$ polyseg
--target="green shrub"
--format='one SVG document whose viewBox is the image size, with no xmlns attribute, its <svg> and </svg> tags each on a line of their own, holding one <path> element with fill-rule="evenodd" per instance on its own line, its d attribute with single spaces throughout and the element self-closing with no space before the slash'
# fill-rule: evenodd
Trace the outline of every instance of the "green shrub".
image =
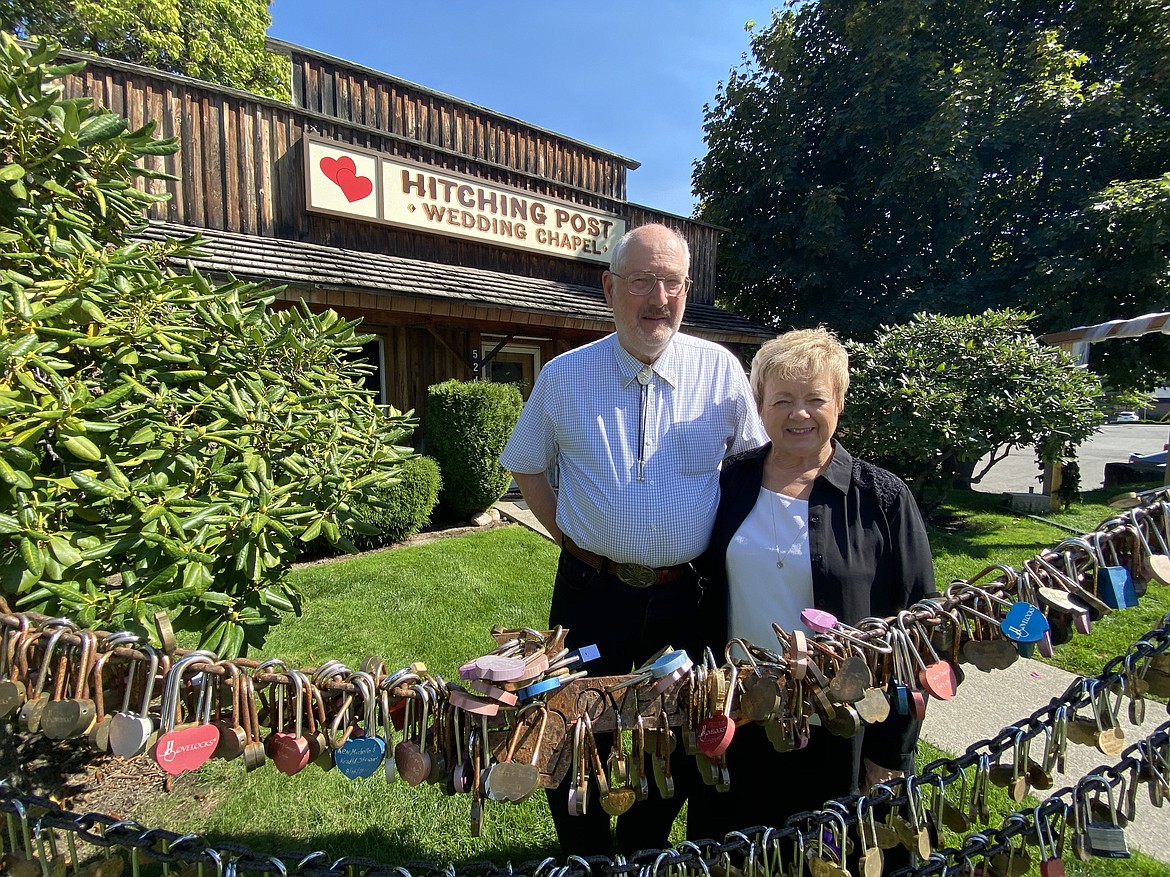
<svg viewBox="0 0 1170 877">
<path fill-rule="evenodd" d="M 944 500 L 958 472 L 971 473 L 978 460 L 987 456 L 991 461 L 970 480 L 977 481 L 1012 448 L 1034 445 L 1044 462 L 1059 462 L 1068 449 L 1095 433 L 1102 419 L 1096 403 L 1102 392 L 1099 379 L 1058 348 L 1042 345 L 1027 327 L 1034 315 L 1006 308 L 975 315 L 950 316 L 920 313 L 906 324 L 884 327 L 870 343 L 849 342 L 851 381 L 840 432 L 850 452 L 891 469 L 909 483 L 922 510 L 929 514 Z"/>
<path fill-rule="evenodd" d="M 518 389 L 514 385 L 486 382 L 466 382 L 451 380 L 428 387 L 428 405 L 426 423 L 426 450 L 439 464 L 443 483 L 439 498 L 441 514 L 450 519 L 462 520 L 484 511 L 502 496 L 511 477 L 497 462 L 518 418 L 523 403 Z"/>
<path fill-rule="evenodd" d="M 354 546 L 363 549 L 375 548 L 401 542 L 430 523 L 430 516 L 437 503 L 441 482 L 439 466 L 432 458 L 424 456 L 415 456 L 404 460 L 398 483 L 373 492 L 372 501 L 355 507 L 355 515 L 366 527 L 374 531 L 369 533 L 356 532 L 351 536 Z"/>
</svg>

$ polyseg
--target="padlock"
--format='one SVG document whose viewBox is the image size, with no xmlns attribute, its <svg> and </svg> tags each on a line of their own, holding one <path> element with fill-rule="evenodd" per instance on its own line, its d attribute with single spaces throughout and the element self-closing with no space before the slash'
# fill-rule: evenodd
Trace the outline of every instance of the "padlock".
<svg viewBox="0 0 1170 877">
<path fill-rule="evenodd" d="M 1110 818 L 1109 822 L 1098 820 L 1087 821 L 1085 825 L 1086 846 L 1092 856 L 1112 858 L 1129 858 L 1130 854 L 1126 844 L 1124 830 L 1118 823 L 1113 788 L 1103 777 L 1090 776 L 1080 784 L 1085 787 L 1091 783 L 1105 786 L 1108 798 Z M 1086 819 L 1088 819 L 1088 808 L 1086 807 Z"/>
<path fill-rule="evenodd" d="M 1046 815 L 1042 815 L 1041 807 L 1037 806 L 1034 810 L 1034 823 L 1040 856 L 1039 871 L 1040 877 L 1065 877 L 1065 867 L 1058 848 L 1058 843 L 1053 834 L 1051 825 Z"/>
</svg>

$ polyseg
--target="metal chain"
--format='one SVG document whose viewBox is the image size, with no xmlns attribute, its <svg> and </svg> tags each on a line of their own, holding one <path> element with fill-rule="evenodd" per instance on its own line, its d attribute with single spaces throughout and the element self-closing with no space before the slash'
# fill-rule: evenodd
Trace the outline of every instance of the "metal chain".
<svg viewBox="0 0 1170 877">
<path fill-rule="evenodd" d="M 472 862 L 454 866 L 416 860 L 395 866 L 360 857 L 329 858 L 325 853 L 283 851 L 270 855 L 257 853 L 247 845 L 227 842 L 212 843 L 197 835 L 176 833 L 99 813 L 76 813 L 64 810 L 48 798 L 17 794 L 0 782 L 0 812 L 26 823 L 36 838 L 46 829 L 66 831 L 97 847 L 136 850 L 153 861 L 180 866 L 202 865 L 218 877 L 235 877 L 241 872 L 291 877 L 592 877 L 596 875 L 654 877 L 660 874 L 706 876 L 723 861 L 763 856 L 769 848 L 787 840 L 800 850 L 808 849 L 826 826 L 857 824 L 857 796 L 833 799 L 821 810 L 796 813 L 780 828 L 757 826 L 730 834 L 722 841 L 686 842 L 671 850 L 645 851 L 631 858 L 571 857 L 562 865 L 550 858 L 503 866 L 488 862 Z M 1089 706 L 1092 685 L 1110 685 L 1125 678 L 1117 669 L 1170 649 L 1170 613 L 1159 626 L 1105 665 L 1105 671 L 1095 678 L 1078 678 L 1062 696 L 991 738 L 972 743 L 962 756 L 930 762 L 915 776 L 880 785 L 865 798 L 868 805 L 904 806 L 915 792 L 938 776 L 948 783 L 986 754 L 997 757 L 1021 740 L 1049 730 L 1057 708 Z M 1000 827 L 969 834 L 962 847 L 937 850 L 922 864 L 895 872 L 899 875 L 946 875 L 976 858 L 1005 852 L 1015 838 L 1035 832 L 1034 810 L 1011 813 Z M 1170 740 L 1169 721 L 1146 740 L 1129 745 L 1115 763 L 1095 767 L 1073 787 L 1066 787 L 1050 795 L 1038 810 L 1044 814 L 1067 813 L 1072 799 L 1086 780 L 1097 777 L 1114 787 L 1125 774 L 1145 766 L 1145 746 L 1159 746 Z"/>
</svg>

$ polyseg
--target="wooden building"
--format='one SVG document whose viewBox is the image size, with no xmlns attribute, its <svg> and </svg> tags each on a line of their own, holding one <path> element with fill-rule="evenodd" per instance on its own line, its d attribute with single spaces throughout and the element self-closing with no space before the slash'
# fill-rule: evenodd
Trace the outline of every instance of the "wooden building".
<svg viewBox="0 0 1170 877">
<path fill-rule="evenodd" d="M 88 67 L 66 80 L 69 96 L 86 96 L 128 118 L 132 127 L 157 119 L 159 135 L 179 138 L 180 152 L 152 162 L 178 179 L 148 183 L 172 197 L 152 209 L 147 237 L 203 234 L 207 255 L 194 263 L 201 271 L 286 284 L 282 297 L 363 318 L 363 330 L 378 337 L 365 353 L 380 366 L 376 385 L 384 402 L 425 415 L 426 387 L 449 378 L 516 381 L 526 393 L 541 365 L 560 352 L 613 331 L 600 285 L 608 248 L 623 231 L 654 220 L 679 228 L 691 243 L 693 280 L 682 330 L 732 346 L 759 343 L 772 334 L 713 305 L 717 228 L 628 202 L 625 174 L 639 165 L 632 160 L 394 77 L 296 46 L 271 40 L 269 47 L 290 57 L 294 97 L 287 103 L 127 63 L 87 57 Z"/>
</svg>

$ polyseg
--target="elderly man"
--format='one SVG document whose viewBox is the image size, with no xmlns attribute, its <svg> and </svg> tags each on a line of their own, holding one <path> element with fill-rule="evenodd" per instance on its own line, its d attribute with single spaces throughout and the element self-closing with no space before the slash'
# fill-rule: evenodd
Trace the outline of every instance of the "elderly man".
<svg viewBox="0 0 1170 877">
<path fill-rule="evenodd" d="M 598 644 L 601 656 L 590 668 L 595 675 L 626 674 L 668 643 L 695 652 L 699 638 L 697 621 L 701 584 L 690 563 L 707 547 L 718 500 L 718 475 L 724 457 L 762 445 L 766 440 L 742 366 L 729 351 L 713 343 L 678 333 L 690 284 L 690 249 L 680 233 L 658 224 L 638 227 L 619 239 L 602 280 L 606 300 L 613 313 L 616 333 L 552 359 L 543 369 L 499 462 L 511 471 L 530 508 L 562 548 L 548 623 L 568 627 L 570 645 Z M 675 796 L 663 801 L 655 792 L 618 819 L 617 838 L 621 853 L 665 845 L 674 819 L 696 774 L 691 758 L 674 760 Z M 565 855 L 610 854 L 610 819 L 594 800 L 584 816 L 570 816 L 567 801 L 571 778 L 549 794 L 550 808 Z M 555 461 L 559 468 L 559 497 L 546 474 Z M 598 735 L 603 760 L 610 745 L 609 735 Z"/>
</svg>

